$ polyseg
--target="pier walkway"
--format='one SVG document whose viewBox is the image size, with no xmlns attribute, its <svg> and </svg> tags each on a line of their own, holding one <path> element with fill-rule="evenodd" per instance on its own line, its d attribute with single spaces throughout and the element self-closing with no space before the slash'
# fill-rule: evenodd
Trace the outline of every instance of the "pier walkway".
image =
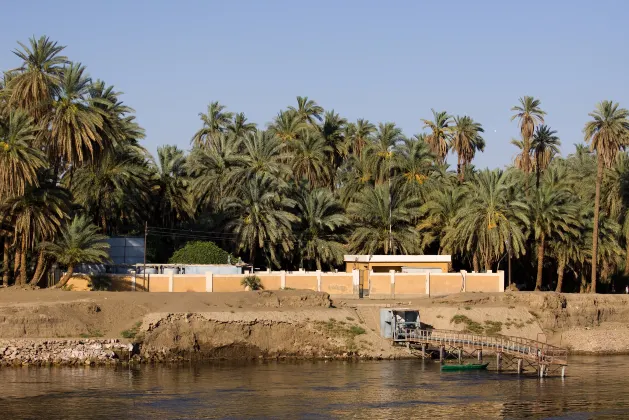
<svg viewBox="0 0 629 420">
<path fill-rule="evenodd" d="M 545 376 L 552 372 L 560 371 L 563 377 L 568 361 L 568 353 L 567 349 L 551 345 L 545 342 L 518 337 L 497 335 L 493 336 L 445 330 L 431 329 L 397 329 L 394 340 L 395 344 L 404 344 L 410 348 L 421 348 L 423 355 L 428 351 L 438 350 L 442 363 L 450 354 L 461 360 L 464 355 L 475 356 L 482 360 L 483 352 L 495 353 L 497 357 L 497 369 L 501 370 L 506 367 L 502 364 L 508 365 L 512 362 L 517 365 L 517 371 L 520 372 L 528 367 L 536 370 L 540 376 Z"/>
</svg>

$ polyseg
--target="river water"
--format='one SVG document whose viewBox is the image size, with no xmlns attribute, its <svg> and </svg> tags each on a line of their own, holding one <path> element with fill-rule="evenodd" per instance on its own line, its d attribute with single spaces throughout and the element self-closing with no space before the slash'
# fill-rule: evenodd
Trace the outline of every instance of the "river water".
<svg viewBox="0 0 629 420">
<path fill-rule="evenodd" d="M 143 366 L 135 368 L 6 368 L 0 369 L 0 419 L 46 419 L 121 418 L 144 419 L 233 418 L 298 418 L 317 419 L 340 418 L 374 419 L 387 418 L 549 418 L 586 419 L 629 418 L 629 373 L 627 356 L 595 357 L 571 357 L 566 378 L 552 377 L 541 379 L 535 377 L 493 372 L 441 372 L 437 363 L 418 360 L 347 362 L 284 362 L 236 364 L 230 363 L 169 366 Z"/>
</svg>

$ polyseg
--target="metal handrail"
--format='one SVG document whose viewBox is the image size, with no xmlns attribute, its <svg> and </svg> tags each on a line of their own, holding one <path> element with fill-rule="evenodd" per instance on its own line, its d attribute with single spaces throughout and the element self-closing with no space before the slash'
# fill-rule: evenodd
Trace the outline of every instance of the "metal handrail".
<svg viewBox="0 0 629 420">
<path fill-rule="evenodd" d="M 568 350 L 542 342 L 521 337 L 506 336 L 500 335 L 492 336 L 481 334 L 475 334 L 449 330 L 425 329 L 405 329 L 404 338 L 394 340 L 409 342 L 415 341 L 434 342 L 441 344 L 457 345 L 461 344 L 481 347 L 512 354 L 521 355 L 541 363 L 558 364 L 567 364 Z"/>
</svg>

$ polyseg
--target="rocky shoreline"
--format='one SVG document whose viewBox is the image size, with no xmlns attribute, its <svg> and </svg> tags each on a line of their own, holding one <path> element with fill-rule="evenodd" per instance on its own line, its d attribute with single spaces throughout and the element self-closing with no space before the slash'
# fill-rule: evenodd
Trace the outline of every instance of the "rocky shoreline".
<svg viewBox="0 0 629 420">
<path fill-rule="evenodd" d="M 44 366 L 59 365 L 63 366 L 82 365 L 113 365 L 125 362 L 130 362 L 138 345 L 123 342 L 117 339 L 81 339 L 57 340 L 11 339 L 13 340 L 0 340 L 0 366 Z"/>
</svg>

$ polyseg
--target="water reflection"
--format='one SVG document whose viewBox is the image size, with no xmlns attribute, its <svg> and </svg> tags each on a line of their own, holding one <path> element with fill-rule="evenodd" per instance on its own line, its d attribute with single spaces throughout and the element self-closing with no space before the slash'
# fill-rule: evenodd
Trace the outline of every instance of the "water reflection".
<svg viewBox="0 0 629 420">
<path fill-rule="evenodd" d="M 28 368 L 0 370 L 0 412 L 3 418 L 62 418 L 66 419 L 130 417 L 137 418 L 331 418 L 348 417 L 360 419 L 389 418 L 536 418 L 547 417 L 570 418 L 610 418 L 629 417 L 629 399 L 624 397 L 629 381 L 626 377 L 625 356 L 599 358 L 591 357 L 572 358 L 567 378 L 538 378 L 488 372 L 457 372 L 441 373 L 436 364 L 419 361 L 263 363 L 255 364 L 209 364 L 178 366 L 145 366 L 133 369 L 91 368 Z"/>
</svg>

